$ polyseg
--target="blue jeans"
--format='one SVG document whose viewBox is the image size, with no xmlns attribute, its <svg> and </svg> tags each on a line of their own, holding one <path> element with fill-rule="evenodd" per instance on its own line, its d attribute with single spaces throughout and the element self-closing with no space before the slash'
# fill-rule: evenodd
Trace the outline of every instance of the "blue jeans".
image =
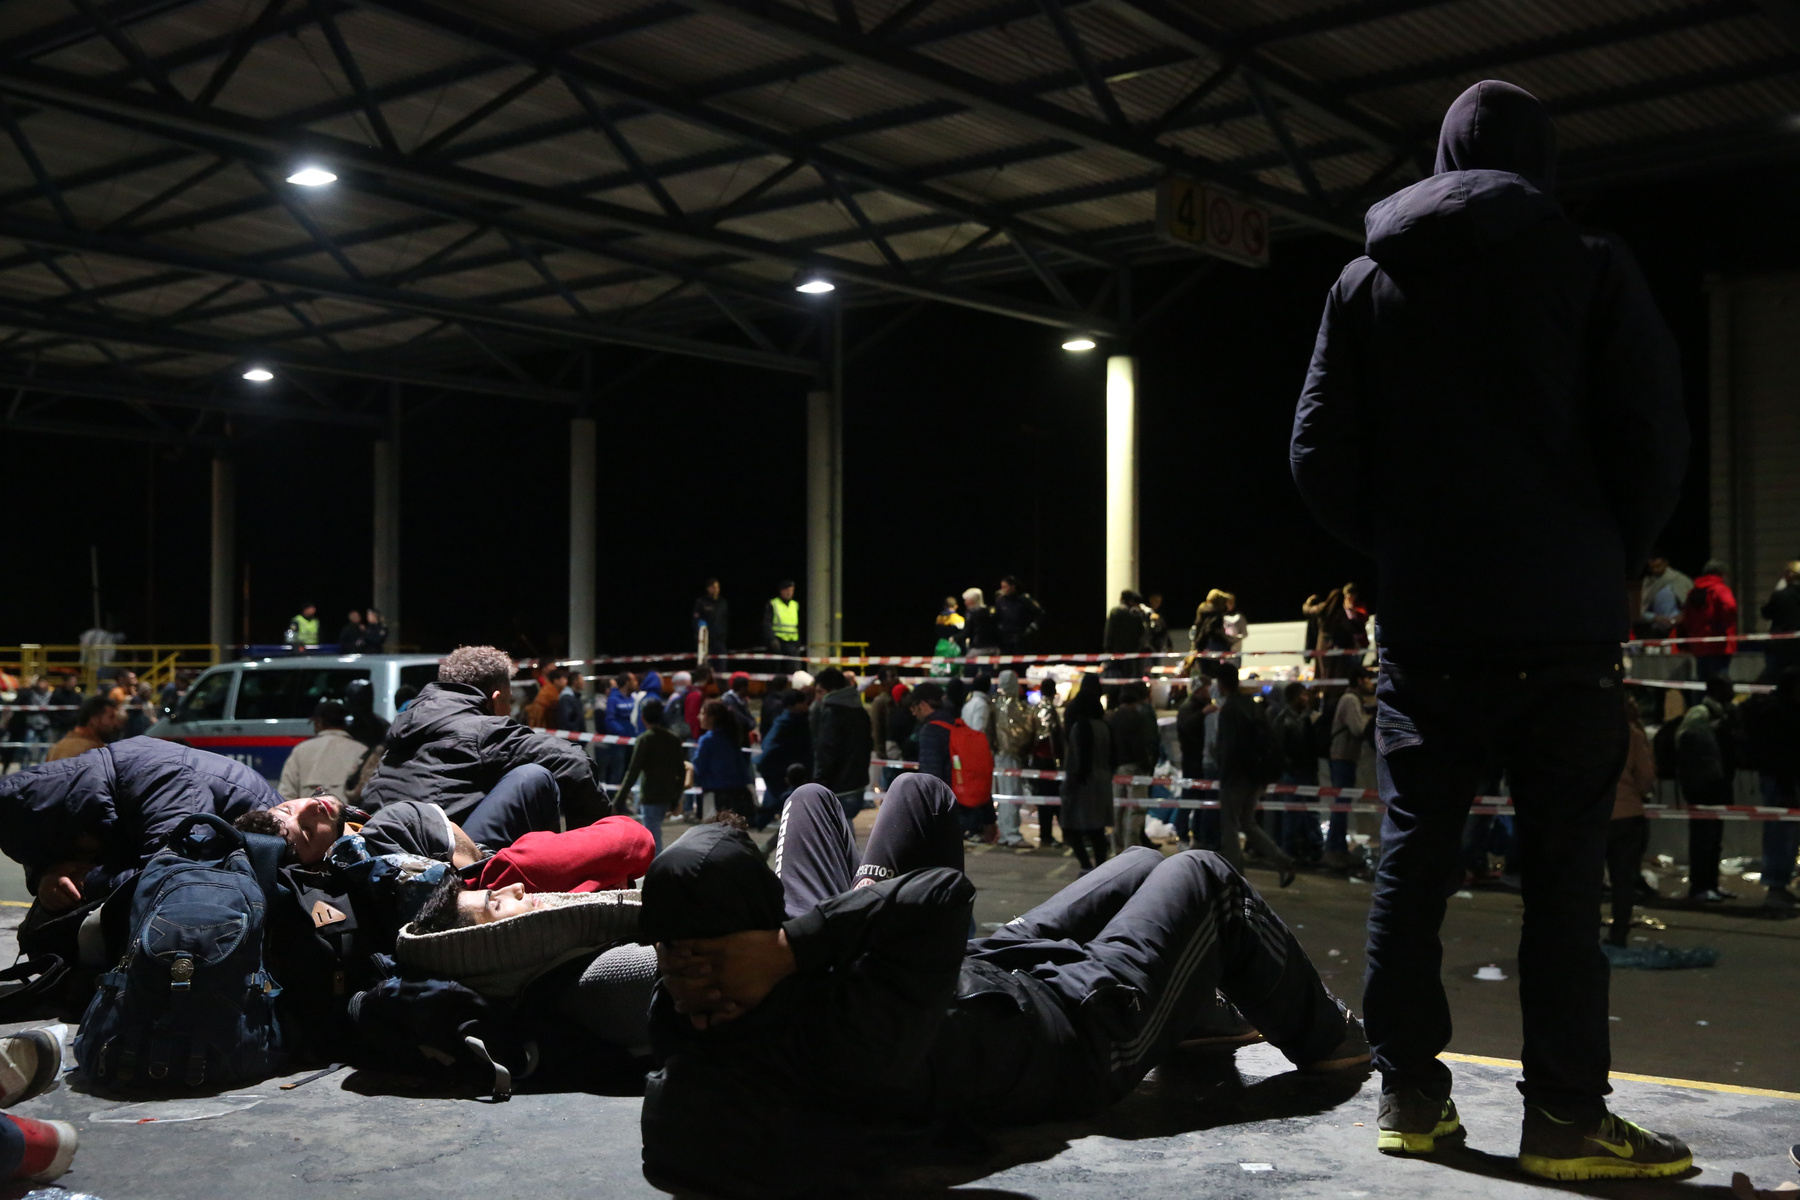
<svg viewBox="0 0 1800 1200">
<path fill-rule="evenodd" d="M 535 764 L 524 764 L 506 773 L 460 824 L 471 840 L 492 850 L 504 849 L 526 833 L 537 831 L 561 831 L 560 789 L 550 771 Z"/>
<path fill-rule="evenodd" d="M 1764 824 L 1762 834 L 1762 883 L 1766 888 L 1788 887 L 1794 876 L 1796 855 L 1800 853 L 1800 822 L 1786 821 L 1769 821 Z M 1794 788 L 1782 789 L 1774 778 L 1766 774 L 1760 776 L 1763 805 L 1771 807 L 1800 807 L 1800 798 Z"/>
<path fill-rule="evenodd" d="M 617 785 L 622 781 L 627 770 L 633 746 L 603 744 L 600 749 L 601 782 L 610 785 Z"/>
<path fill-rule="evenodd" d="M 1598 945 L 1602 874 L 1614 792 L 1628 749 L 1620 660 L 1600 648 L 1557 665 L 1446 671 L 1382 663 L 1375 728 L 1380 794 L 1387 807 L 1370 914 L 1364 1006 L 1367 1028 L 1385 1088 L 1412 1086 L 1435 1098 L 1450 1095 L 1451 1070 L 1437 1058 L 1451 1039 L 1450 1011 L 1442 980 L 1441 926 L 1448 898 L 1462 879 L 1461 836 L 1473 797 L 1484 774 L 1498 764 L 1511 782 L 1515 810 L 1512 861 L 1520 876 L 1525 911 L 1518 952 L 1523 1030 L 1523 1098 L 1564 1119 L 1588 1119 L 1604 1112 L 1609 1067 L 1608 964 Z"/>
<path fill-rule="evenodd" d="M 1346 854 L 1348 850 L 1348 812 L 1331 812 L 1325 843 L 1326 852 L 1335 854 Z M 1329 774 L 1332 788 L 1356 788 L 1357 762 L 1332 759 L 1329 763 Z M 1334 803 L 1342 802 L 1342 797 L 1333 799 Z"/>
<path fill-rule="evenodd" d="M 1292 857 L 1305 861 L 1315 861 L 1323 844 L 1317 812 L 1308 811 L 1288 811 L 1277 814 L 1282 817 L 1281 840 L 1283 850 Z M 1279 781 L 1283 785 L 1306 785 L 1314 783 L 1316 776 L 1309 780 L 1291 772 L 1282 774 Z M 1296 795 L 1280 797 L 1285 800 L 1308 801 L 1316 798 Z"/>
<path fill-rule="evenodd" d="M 643 825 L 652 837 L 656 853 L 660 853 L 662 846 L 662 823 L 666 815 L 667 806 L 640 803 L 640 813 Z"/>
</svg>

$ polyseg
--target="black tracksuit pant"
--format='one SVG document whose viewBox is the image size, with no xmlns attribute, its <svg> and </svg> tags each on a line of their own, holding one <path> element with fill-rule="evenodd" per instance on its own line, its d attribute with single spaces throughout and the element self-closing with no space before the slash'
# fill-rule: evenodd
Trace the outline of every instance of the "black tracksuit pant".
<svg viewBox="0 0 1800 1200">
<path fill-rule="evenodd" d="M 1249 884 L 1218 855 L 1196 850 L 1165 860 L 1159 851 L 1136 846 L 1106 863 L 993 934 L 968 943 L 967 962 L 1027 974 L 1040 986 L 1028 990 L 1067 1015 L 1049 1025 L 1072 1024 L 1075 1038 L 1067 1045 L 1044 1044 L 1034 1036 L 1006 1050 L 993 1043 L 1045 1025 L 1005 1021 L 978 1037 L 1003 1059 L 1075 1057 L 1049 1073 L 1022 1067 L 1016 1077 L 1040 1079 L 1071 1094 L 984 1098 L 983 1111 L 1002 1122 L 1015 1105 L 1017 1118 L 1083 1110 L 1126 1094 L 1180 1041 L 1203 1032 L 1220 1016 L 1216 996 L 1221 991 L 1268 1040 L 1299 1064 L 1325 1058 L 1344 1040 L 1344 1016 L 1292 934 Z M 861 859 L 834 795 L 817 784 L 797 789 L 784 809 L 777 864 L 790 920 L 866 878 L 876 882 L 920 868 L 963 866 L 955 798 L 948 787 L 931 776 L 903 775 L 891 786 Z M 933 1074 L 945 1083 L 970 1056 L 951 1052 Z M 971 1093 L 982 1095 L 983 1081 L 970 1081 Z"/>
</svg>

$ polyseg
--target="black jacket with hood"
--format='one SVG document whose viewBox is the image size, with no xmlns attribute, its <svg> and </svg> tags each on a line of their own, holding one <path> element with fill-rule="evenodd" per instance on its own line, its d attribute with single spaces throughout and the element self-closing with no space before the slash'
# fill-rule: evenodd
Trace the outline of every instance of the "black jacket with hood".
<svg viewBox="0 0 1800 1200">
<path fill-rule="evenodd" d="M 1470 581 L 1474 561 L 1500 562 L 1536 596 L 1533 619 L 1518 624 L 1521 657 L 1588 649 L 1614 652 L 1628 630 L 1627 578 L 1640 566 L 1677 502 L 1688 446 L 1676 348 L 1631 257 L 1616 240 L 1580 233 L 1554 198 L 1554 130 L 1541 103 L 1516 87 L 1488 80 L 1465 91 L 1445 114 L 1434 175 L 1375 204 L 1366 215 L 1367 254 L 1348 265 L 1329 294 L 1291 436 L 1290 459 L 1295 480 L 1314 515 L 1337 537 L 1377 559 L 1380 586 L 1379 641 L 1398 663 L 1447 661 L 1479 625 L 1471 618 Z"/>
<path fill-rule="evenodd" d="M 704 1032 L 695 1032 L 659 984 L 650 1008 L 651 1046 L 663 1068 L 649 1077 L 641 1116 L 646 1175 L 669 1190 L 744 1198 L 857 1195 L 888 1154 L 916 1161 L 921 1138 L 941 1137 L 968 1122 L 1004 1125 L 1088 1112 L 1112 1100 L 1105 1071 L 1051 989 L 1012 962 L 1008 955 L 1056 956 L 1059 948 L 1026 941 L 987 956 L 966 940 L 975 888 L 961 872 L 943 868 L 917 870 L 833 897 L 795 919 L 785 920 L 782 886 L 745 833 L 712 824 L 691 830 L 659 856 L 644 881 L 640 937 L 645 941 L 717 936 L 743 929 L 783 927 L 797 967 L 750 1013 Z M 693 1130 L 724 1127 L 757 1148 L 754 1154 L 696 1154 Z"/>
<path fill-rule="evenodd" d="M 874 749 L 870 719 L 855 686 L 847 685 L 826 694 L 817 706 L 818 720 L 814 733 L 813 754 L 814 767 L 813 780 L 836 792 L 861 791 L 868 786 L 870 762 Z"/>
<path fill-rule="evenodd" d="M 250 768 L 228 757 L 161 739 L 140 737 L 125 739 L 73 757 L 29 768 L 0 780 L 0 851 L 26 867 L 28 887 L 35 893 L 42 869 L 60 860 L 74 859 L 97 862 L 84 881 L 84 896 L 103 895 L 136 874 L 175 827 L 187 816 L 205 812 L 232 822 L 249 811 L 271 808 L 284 800 L 271 784 Z M 92 848 L 77 847 L 88 838 Z"/>
<path fill-rule="evenodd" d="M 511 718 L 490 715 L 486 698 L 477 688 L 464 684 L 434 682 L 427 684 L 391 725 L 382 762 L 362 793 L 363 806 L 371 811 L 398 800 L 419 800 L 440 805 L 453 821 L 461 823 L 507 772 L 528 762 L 542 766 L 556 776 L 564 818 L 571 829 L 611 814 L 611 805 L 598 793 L 587 755 L 573 743 L 534 732 Z"/>
</svg>

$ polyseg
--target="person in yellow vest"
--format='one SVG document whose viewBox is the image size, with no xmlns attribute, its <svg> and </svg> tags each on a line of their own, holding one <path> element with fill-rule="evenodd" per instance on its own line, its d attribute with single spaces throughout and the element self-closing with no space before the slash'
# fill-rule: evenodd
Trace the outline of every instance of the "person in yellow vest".
<svg viewBox="0 0 1800 1200">
<path fill-rule="evenodd" d="M 316 606 L 311 603 L 306 603 L 298 615 L 292 618 L 283 639 L 288 645 L 299 646 L 315 646 L 319 644 L 320 628 Z"/>
<path fill-rule="evenodd" d="M 799 606 L 794 598 L 795 586 L 793 580 L 784 580 L 778 585 L 778 595 L 767 602 L 763 615 L 763 641 L 771 653 L 799 656 L 802 652 L 800 639 Z"/>
</svg>

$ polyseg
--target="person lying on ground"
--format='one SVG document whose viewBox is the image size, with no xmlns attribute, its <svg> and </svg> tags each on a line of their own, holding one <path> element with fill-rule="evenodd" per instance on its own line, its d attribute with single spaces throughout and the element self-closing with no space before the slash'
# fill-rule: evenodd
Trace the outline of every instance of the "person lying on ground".
<svg viewBox="0 0 1800 1200">
<path fill-rule="evenodd" d="M 629 816 L 607 817 L 586 826 L 559 832 L 555 782 L 544 768 L 528 765 L 509 773 L 472 811 L 466 824 L 458 824 L 438 805 L 409 799 L 388 804 L 356 828 L 370 854 L 412 855 L 450 864 L 459 870 L 474 868 L 470 884 L 485 888 L 517 884 L 532 892 L 583 892 L 624 887 L 642 875 L 655 851 L 650 833 Z M 243 831 L 283 836 L 300 865 L 321 863 L 348 827 L 346 805 L 340 797 L 323 794 L 244 814 L 234 824 Z"/>
<path fill-rule="evenodd" d="M 440 663 L 438 681 L 426 685 L 391 725 L 381 763 L 362 791 L 363 807 L 372 812 L 399 800 L 420 800 L 440 805 L 452 819 L 467 824 L 477 806 L 510 773 L 528 764 L 542 768 L 554 777 L 560 809 L 570 827 L 586 825 L 612 813 L 611 807 L 595 783 L 587 755 L 573 743 L 528 729 L 509 716 L 512 662 L 504 652 L 489 646 L 462 646 Z"/>
<path fill-rule="evenodd" d="M 140 737 L 117 742 L 75 757 L 35 766 L 0 780 L 0 850 L 26 868 L 27 884 L 37 901 L 26 923 L 108 894 L 140 871 L 171 830 L 190 814 L 207 813 L 232 821 L 251 811 L 270 809 L 283 801 L 276 789 L 250 768 L 230 758 L 160 739 Z"/>
<path fill-rule="evenodd" d="M 946 861 L 881 877 L 880 864 L 857 863 L 847 824 L 822 789 L 801 788 L 790 801 L 779 877 L 742 832 L 711 825 L 691 831 L 654 861 L 643 884 L 639 937 L 657 944 L 661 977 L 650 1008 L 650 1038 L 662 1068 L 648 1079 L 642 1122 L 646 1179 L 668 1190 L 748 1197 L 854 1193 L 887 1156 L 911 1156 L 971 1121 L 1000 1127 L 1087 1115 L 1124 1096 L 1216 1009 L 1219 991 L 1290 1061 L 1315 1072 L 1366 1069 L 1370 1055 L 1359 1022 L 1326 990 L 1297 940 L 1248 883 L 1215 854 L 1131 848 L 987 938 L 968 941 L 974 886 Z M 870 840 L 888 835 L 882 858 L 911 863 L 932 858 L 938 795 L 899 805 L 903 781 L 948 795 L 949 788 L 917 775 L 898 779 Z M 701 1127 L 728 1128 L 758 1150 L 750 1155 L 696 1155 L 692 1135 Z M 891 807 L 913 834 L 883 829 Z"/>
</svg>

